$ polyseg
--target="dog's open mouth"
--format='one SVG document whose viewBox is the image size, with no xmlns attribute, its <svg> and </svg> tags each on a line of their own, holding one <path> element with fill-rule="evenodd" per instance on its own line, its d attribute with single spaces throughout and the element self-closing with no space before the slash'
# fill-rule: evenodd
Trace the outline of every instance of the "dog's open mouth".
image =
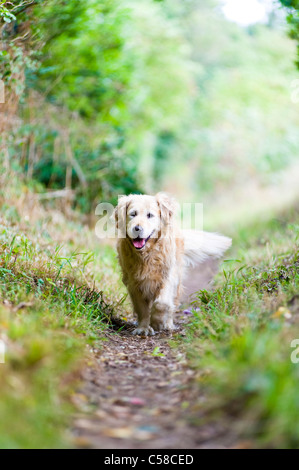
<svg viewBox="0 0 299 470">
<path fill-rule="evenodd" d="M 141 250 L 145 246 L 147 242 L 150 238 L 152 234 L 150 236 L 146 238 L 142 238 L 138 237 L 134 239 L 132 239 L 132 242 L 134 246 L 137 250 Z"/>
</svg>

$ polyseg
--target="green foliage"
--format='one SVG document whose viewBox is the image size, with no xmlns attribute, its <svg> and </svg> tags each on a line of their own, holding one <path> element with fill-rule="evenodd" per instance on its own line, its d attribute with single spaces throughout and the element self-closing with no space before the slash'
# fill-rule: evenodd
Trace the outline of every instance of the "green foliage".
<svg viewBox="0 0 299 470">
<path fill-rule="evenodd" d="M 79 5 L 74 0 L 67 3 L 50 0 L 38 14 L 40 18 L 37 27 L 45 45 L 42 50 L 42 66 L 39 71 L 39 86 L 46 90 L 52 84 L 48 97 L 53 101 L 66 105 L 69 109 L 77 112 L 84 117 L 110 127 L 111 125 L 127 129 L 132 125 L 160 129 L 163 123 L 174 123 L 179 120 L 173 114 L 182 100 L 181 96 L 188 79 L 187 71 L 177 72 L 177 67 L 184 66 L 184 54 L 179 50 L 184 43 L 174 25 L 165 16 L 161 7 L 148 1 L 134 2 L 111 1 L 103 0 L 99 1 L 89 0 Z M 157 76 L 162 64 L 164 68 L 163 76 Z M 157 122 L 158 114 L 162 122 Z M 61 12 L 57 16 L 57 8 Z"/>
<path fill-rule="evenodd" d="M 209 5 L 202 6 L 195 2 L 189 2 L 189 11 L 180 17 L 180 24 L 190 44 L 193 62 L 197 65 L 195 69 L 196 87 L 193 112 L 189 118 L 189 130 L 186 141 L 181 140 L 182 149 L 179 155 L 174 148 L 168 167 L 172 167 L 173 184 L 180 189 L 183 198 L 187 188 L 180 184 L 182 177 L 188 182 L 187 191 L 192 199 L 214 201 L 217 194 L 221 200 L 224 192 L 229 193 L 233 184 L 235 189 L 250 186 L 252 181 L 264 185 L 274 180 L 280 172 L 295 161 L 299 144 L 298 133 L 298 104 L 291 102 L 291 85 L 297 76 L 292 61 L 294 52 L 291 41 L 284 37 L 283 31 L 263 25 L 254 25 L 249 30 L 229 22 Z M 169 177 L 169 172 L 164 180 L 164 185 Z M 185 165 L 188 158 L 189 165 Z"/>
<path fill-rule="evenodd" d="M 7 2 L 3 0 L 0 3 L 0 16 L 4 22 L 9 23 L 10 23 L 14 20 L 16 20 L 16 16 L 6 7 Z"/>
<path fill-rule="evenodd" d="M 40 211 L 39 216 L 28 223 L 21 217 L 16 203 L 18 194 L 13 191 L 8 198 L 7 184 L 3 185 L 1 180 L 0 266 L 0 338 L 6 345 L 5 364 L 1 364 L 0 371 L 1 388 L 0 393 L 0 448 L 64 448 L 73 446 L 65 432 L 65 428 L 69 426 L 75 409 L 71 401 L 75 391 L 78 371 L 85 357 L 87 345 L 98 345 L 102 331 L 111 320 L 113 306 L 109 303 L 101 290 L 95 288 L 89 274 L 89 267 L 94 261 L 93 253 L 78 250 L 79 239 L 82 235 L 82 227 L 74 226 L 68 227 L 65 220 L 60 220 L 60 224 L 55 229 L 56 243 L 52 238 L 48 230 L 54 229 L 50 213 L 44 213 L 40 207 L 30 208 L 34 211 Z M 68 230 L 76 239 L 76 250 L 70 242 L 58 245 L 57 239 Z M 19 185 L 18 190 L 24 196 L 24 188 Z M 14 184 L 12 177 L 10 183 L 12 188 Z"/>
<path fill-rule="evenodd" d="M 32 61 L 31 56 L 33 51 L 28 48 L 30 41 L 29 27 L 31 16 L 31 7 L 39 1 L 20 1 L 8 2 L 2 1 L 0 4 L 0 15 L 3 19 L 0 22 L 1 40 L 0 53 L 0 74 L 1 78 L 12 91 L 16 91 L 17 95 L 21 96 L 24 92 L 23 75 L 24 69 L 34 69 L 36 63 Z M 18 37 L 22 35 L 27 38 L 28 44 L 24 40 L 18 41 Z"/>
<path fill-rule="evenodd" d="M 17 130 L 14 140 L 14 145 L 9 148 L 10 158 L 14 160 L 19 155 L 20 169 L 44 184 L 48 188 L 55 189 L 64 188 L 66 171 L 70 163 L 65 146 L 66 135 L 71 152 L 81 169 L 87 183 L 83 186 L 75 167 L 72 171 L 72 187 L 77 188 L 76 203 L 83 211 L 90 211 L 94 203 L 103 199 L 117 201 L 117 194 L 142 191 L 147 183 L 152 180 L 156 147 L 165 134 L 173 134 L 173 142 L 177 139 L 185 120 L 191 100 L 190 85 L 192 76 L 186 43 L 175 21 L 168 16 L 161 5 L 148 0 L 125 2 L 121 0 L 88 1 L 84 2 L 50 0 L 32 9 L 32 35 L 35 39 L 35 64 L 39 64 L 36 71 L 28 62 L 21 65 L 26 72 L 27 91 L 37 90 L 40 96 L 45 96 L 49 105 L 30 95 L 30 104 L 26 98 L 22 108 L 23 126 Z M 9 51 L 6 63 L 8 76 L 13 62 Z M 56 116 L 49 120 L 50 105 Z M 31 155 L 32 151 L 38 153 L 39 157 Z"/>
<path fill-rule="evenodd" d="M 297 48 L 298 52 L 298 58 L 299 56 L 299 4 L 298 0 L 280 0 L 283 6 L 287 7 L 288 13 L 287 20 L 290 25 L 290 33 L 289 33 L 291 38 L 296 40 L 298 44 Z M 297 60 L 297 65 L 299 68 L 299 60 Z"/>
<path fill-rule="evenodd" d="M 269 221 L 260 224 L 259 232 L 256 229 L 252 238 L 252 228 L 248 228 L 246 245 L 243 249 L 239 239 L 235 239 L 237 261 L 226 261 L 222 279 L 218 278 L 218 284 L 215 292 L 199 291 L 191 329 L 192 341 L 189 348 L 189 356 L 194 368 L 198 371 L 198 382 L 201 392 L 205 391 L 207 398 L 205 405 L 205 419 L 220 420 L 225 428 L 240 439 L 248 439 L 251 447 L 294 448 L 298 446 L 299 438 L 298 418 L 299 414 L 299 402 L 294 385 L 298 380 L 298 365 L 291 362 L 291 341 L 299 335 L 298 321 L 299 308 L 298 299 L 299 275 L 298 226 L 289 223 L 293 220 L 293 211 L 286 216 L 289 224 Z M 261 236 L 266 237 L 269 241 L 260 244 Z M 200 424 L 200 419 L 193 419 Z M 246 239 L 243 232 L 242 239 Z"/>
<path fill-rule="evenodd" d="M 138 161 L 143 159 L 140 153 L 144 151 L 144 145 L 148 145 L 150 135 L 154 145 L 156 135 L 165 130 L 177 129 L 182 122 L 182 112 L 188 99 L 188 63 L 180 49 L 184 43 L 175 26 L 164 14 L 161 7 L 150 2 L 90 1 L 81 4 L 79 8 L 77 2 L 63 2 L 58 6 L 61 14 L 57 15 L 57 2 L 51 0 L 40 13 L 39 32 L 46 45 L 42 50 L 42 65 L 36 78 L 38 87 L 44 90 L 50 89 L 48 96 L 52 103 L 62 104 L 96 126 L 104 147 L 118 146 L 122 145 L 121 159 L 126 160 L 129 155 L 135 160 L 135 169 Z M 163 74 L 159 73 L 163 66 Z M 94 161 L 96 157 L 89 156 Z"/>
<path fill-rule="evenodd" d="M 4 227 L 0 227 L 1 252 L 0 257 L 0 279 L 5 287 L 5 296 L 7 300 L 16 303 L 24 292 L 44 301 L 48 306 L 61 308 L 65 309 L 65 315 L 76 317 L 77 330 L 81 327 L 86 332 L 87 323 L 92 331 L 92 326 L 101 325 L 103 320 L 109 322 L 112 312 L 110 305 L 105 301 L 103 293 L 91 289 L 78 280 L 78 273 L 83 274 L 87 265 L 94 260 L 90 253 L 80 253 L 76 251 L 66 256 L 60 254 L 62 247 L 57 246 L 54 253 L 43 256 L 43 250 L 36 246 L 24 235 L 14 235 L 11 239 L 9 233 Z M 79 313 L 81 318 L 77 317 Z"/>
<path fill-rule="evenodd" d="M 214 0 L 200 4 L 194 1 L 112 0 L 78 2 L 74 1 L 48 0 L 25 9 L 8 7 L 18 20 L 4 29 L 5 44 L 1 52 L 2 72 L 7 84 L 22 101 L 21 110 L 22 125 L 13 125 L 5 140 L 12 166 L 28 178 L 42 183 L 40 190 L 61 189 L 70 184 L 74 191 L 74 205 L 89 213 L 100 200 L 116 201 L 118 193 L 149 192 L 174 187 L 179 197 L 200 200 L 218 199 L 233 186 L 238 189 L 252 185 L 266 185 L 276 180 L 282 171 L 296 159 L 298 144 L 298 106 L 290 100 L 291 85 L 297 76 L 292 64 L 292 43 L 278 27 L 259 25 L 245 29 L 226 20 Z"/>
</svg>

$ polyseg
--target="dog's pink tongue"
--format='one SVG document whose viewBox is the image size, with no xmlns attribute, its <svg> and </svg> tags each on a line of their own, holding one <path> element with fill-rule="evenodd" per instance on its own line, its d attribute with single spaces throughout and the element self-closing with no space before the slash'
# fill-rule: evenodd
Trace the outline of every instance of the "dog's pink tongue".
<svg viewBox="0 0 299 470">
<path fill-rule="evenodd" d="M 135 248 L 139 248 L 139 249 L 143 247 L 145 244 L 145 239 L 134 239 L 133 242 L 133 244 Z"/>
</svg>

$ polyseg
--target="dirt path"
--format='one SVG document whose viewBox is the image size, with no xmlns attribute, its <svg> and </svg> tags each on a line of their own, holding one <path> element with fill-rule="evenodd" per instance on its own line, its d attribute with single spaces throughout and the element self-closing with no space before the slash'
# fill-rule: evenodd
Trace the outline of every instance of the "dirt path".
<svg viewBox="0 0 299 470">
<path fill-rule="evenodd" d="M 130 334 L 135 327 L 133 323 L 124 323 L 120 333 L 118 328 L 114 331 L 107 332 L 102 350 L 92 352 L 92 362 L 82 373 L 82 386 L 74 398 L 75 403 L 80 411 L 76 417 L 72 433 L 76 447 L 85 447 L 109 449 L 183 449 L 210 448 L 228 448 L 234 446 L 235 440 L 223 423 L 198 425 L 199 420 L 206 410 L 205 397 L 200 395 L 200 388 L 196 383 L 195 372 L 189 368 L 183 352 L 169 346 L 172 334 L 159 333 L 152 337 L 137 337 Z M 202 264 L 200 269 L 193 269 L 185 279 L 185 302 L 191 293 L 197 290 L 211 287 L 210 283 L 217 270 L 218 262 L 209 261 Z M 173 335 L 183 335 L 189 316 L 180 311 L 176 313 L 175 323 L 178 329 Z"/>
<path fill-rule="evenodd" d="M 72 433 L 77 447 L 85 447 L 111 449 L 174 449 L 217 448 L 230 447 L 232 443 L 225 429 L 219 425 L 196 426 L 193 419 L 201 413 L 200 406 L 204 407 L 204 397 L 199 397 L 199 389 L 194 382 L 194 373 L 187 365 L 183 354 L 169 346 L 170 335 L 162 334 L 145 338 L 132 336 L 130 332 L 135 326 L 129 324 L 121 333 L 108 332 L 102 350 L 94 352 L 93 363 L 83 373 L 83 385 L 75 397 L 76 404 L 81 410 L 76 417 Z M 178 318 L 180 333 L 184 335 L 183 326 L 187 316 L 181 313 Z"/>
</svg>

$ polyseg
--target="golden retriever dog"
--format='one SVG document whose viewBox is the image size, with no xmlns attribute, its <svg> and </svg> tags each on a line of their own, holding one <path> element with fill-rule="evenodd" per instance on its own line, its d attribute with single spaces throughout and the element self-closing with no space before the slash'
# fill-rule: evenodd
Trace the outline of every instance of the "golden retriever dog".
<svg viewBox="0 0 299 470">
<path fill-rule="evenodd" d="M 182 291 L 182 280 L 185 270 L 201 263 L 209 257 L 219 258 L 231 244 L 231 239 L 221 235 L 192 230 L 180 230 L 175 223 L 175 213 L 177 209 L 177 204 L 173 198 L 164 193 L 159 193 L 154 196 L 146 195 L 132 195 L 120 197 L 114 214 L 118 233 L 117 251 L 123 276 L 123 281 L 129 293 L 135 313 L 138 319 L 138 326 L 132 334 L 139 335 L 154 335 L 155 331 L 170 330 L 174 329 L 173 315 L 179 305 Z"/>
</svg>

